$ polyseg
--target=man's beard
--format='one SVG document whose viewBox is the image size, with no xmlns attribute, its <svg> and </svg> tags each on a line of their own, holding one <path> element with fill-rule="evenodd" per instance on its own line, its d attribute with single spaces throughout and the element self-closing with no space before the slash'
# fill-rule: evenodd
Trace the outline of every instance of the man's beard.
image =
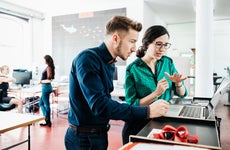
<svg viewBox="0 0 230 150">
<path fill-rule="evenodd" d="M 126 60 L 127 59 L 122 56 L 124 55 L 121 55 L 122 50 L 121 49 L 122 45 L 122 41 L 120 41 L 120 42 L 116 49 L 118 55 L 122 60 Z"/>
</svg>

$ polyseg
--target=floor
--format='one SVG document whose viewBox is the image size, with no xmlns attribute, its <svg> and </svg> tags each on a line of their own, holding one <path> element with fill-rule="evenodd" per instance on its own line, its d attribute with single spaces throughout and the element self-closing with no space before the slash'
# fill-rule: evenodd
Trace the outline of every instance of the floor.
<svg viewBox="0 0 230 150">
<path fill-rule="evenodd" d="M 223 98 L 218 105 L 216 110 L 215 112 L 217 117 L 221 118 L 221 123 L 220 134 L 220 138 L 222 150 L 229 150 L 230 144 L 230 133 L 229 135 L 230 131 L 230 101 L 228 101 L 228 95 L 227 93 L 221 98 Z M 224 104 L 229 104 L 229 106 L 224 106 Z"/>
<path fill-rule="evenodd" d="M 49 150 L 53 149 L 58 150 L 65 150 L 64 143 L 64 136 L 68 125 L 66 117 L 68 116 L 64 115 L 60 115 L 57 117 L 53 117 L 52 122 L 53 123 L 51 128 L 47 127 L 40 127 L 39 123 L 37 123 L 31 126 L 31 150 L 40 150 L 42 149 Z M 27 137 L 27 127 L 23 128 L 21 128 L 10 131 L 0 135 L 0 149 L 4 148 L 21 141 L 25 140 Z M 109 137 L 109 143 L 108 150 L 116 150 L 122 146 L 121 136 L 121 132 L 123 124 L 123 121 L 110 120 L 111 127 L 108 135 Z M 12 150 L 27 150 L 28 148 L 27 143 L 23 144 L 11 149 Z M 3 123 L 2 120 L 1 123 Z"/>
<path fill-rule="evenodd" d="M 31 149 L 34 150 L 38 150 L 45 149 L 49 150 L 52 149 L 59 150 L 63 150 L 65 149 L 64 144 L 64 136 L 68 125 L 66 117 L 68 116 L 64 115 L 57 116 L 55 115 L 52 120 L 53 124 L 51 128 L 47 127 L 41 127 L 40 128 L 39 123 L 37 123 L 31 126 Z M 227 95 L 224 95 L 224 96 L 217 107 L 217 108 L 216 112 L 217 116 L 222 118 L 221 123 L 221 130 L 220 135 L 222 150 L 226 150 L 229 149 L 230 145 L 230 133 L 229 135 L 230 129 L 230 107 L 224 106 L 223 105 L 223 104 L 228 102 Z M 0 136 L 0 149 L 1 149 L 15 143 L 25 139 L 27 138 L 27 128 L 22 128 L 14 130 L 5 133 Z M 123 121 L 117 121 L 113 120 L 110 122 L 111 126 L 109 133 L 109 145 L 108 150 L 116 150 L 122 146 L 121 136 L 121 132 L 123 125 Z M 24 150 L 28 149 L 27 147 L 27 143 L 25 143 L 21 145 L 14 148 L 11 149 L 13 150 Z M 2 120 L 1 123 L 3 123 Z"/>
</svg>

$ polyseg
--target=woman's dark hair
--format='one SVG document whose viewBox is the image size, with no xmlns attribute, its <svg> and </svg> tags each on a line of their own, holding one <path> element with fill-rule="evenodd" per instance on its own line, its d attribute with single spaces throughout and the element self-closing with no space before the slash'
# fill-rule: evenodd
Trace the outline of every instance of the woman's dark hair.
<svg viewBox="0 0 230 150">
<path fill-rule="evenodd" d="M 55 67 L 52 57 L 49 55 L 45 55 L 44 58 L 48 66 L 51 68 L 52 72 L 52 79 L 54 79 L 55 75 Z"/>
<path fill-rule="evenodd" d="M 170 38 L 170 36 L 166 28 L 160 25 L 156 25 L 149 27 L 145 32 L 143 37 L 142 40 L 142 46 L 140 46 L 136 52 L 136 56 L 141 58 L 142 57 L 144 56 L 149 44 L 150 44 L 157 38 L 161 36 L 167 34 Z"/>
</svg>

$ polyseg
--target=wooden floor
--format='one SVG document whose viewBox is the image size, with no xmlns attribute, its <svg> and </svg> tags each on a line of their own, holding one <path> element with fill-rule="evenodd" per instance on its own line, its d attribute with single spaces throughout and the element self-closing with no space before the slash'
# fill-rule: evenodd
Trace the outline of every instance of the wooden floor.
<svg viewBox="0 0 230 150">
<path fill-rule="evenodd" d="M 54 116 L 52 120 L 53 124 L 51 128 L 47 127 L 41 127 L 40 128 L 39 123 L 37 123 L 31 126 L 31 150 L 42 150 L 40 149 L 49 150 L 53 150 L 51 149 L 59 150 L 63 150 L 65 149 L 64 144 L 64 136 L 68 125 L 66 117 L 66 115 L 62 115 L 60 116 Z M 226 93 L 222 98 L 216 109 L 216 114 L 217 116 L 222 118 L 221 123 L 221 133 L 220 135 L 222 150 L 228 150 L 230 146 L 230 107 L 224 106 L 223 105 L 223 104 L 228 102 L 228 98 Z M 117 121 L 113 120 L 110 122 L 111 126 L 109 133 L 109 145 L 108 150 L 116 150 L 122 146 L 121 133 L 121 132 L 123 125 L 123 121 Z M 17 142 L 18 142 L 27 138 L 27 128 L 22 128 L 14 130 L 5 133 L 0 136 L 0 149 L 1 149 Z M 27 150 L 27 143 L 25 143 L 21 145 L 14 148 L 11 149 L 13 150 Z M 1 124 L 5 122 L 1 120 Z"/>
</svg>

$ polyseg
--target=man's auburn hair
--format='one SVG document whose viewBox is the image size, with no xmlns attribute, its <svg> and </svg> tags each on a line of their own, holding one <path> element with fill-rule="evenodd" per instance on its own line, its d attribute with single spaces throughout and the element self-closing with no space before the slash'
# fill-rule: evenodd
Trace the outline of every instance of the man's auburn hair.
<svg viewBox="0 0 230 150">
<path fill-rule="evenodd" d="M 139 32 L 142 30 L 142 24 L 139 22 L 134 21 L 127 17 L 123 16 L 115 16 L 109 20 L 106 26 L 106 34 L 108 35 L 114 33 L 115 31 L 119 31 L 119 30 L 128 32 L 130 28 L 131 29 L 135 30 Z"/>
</svg>

